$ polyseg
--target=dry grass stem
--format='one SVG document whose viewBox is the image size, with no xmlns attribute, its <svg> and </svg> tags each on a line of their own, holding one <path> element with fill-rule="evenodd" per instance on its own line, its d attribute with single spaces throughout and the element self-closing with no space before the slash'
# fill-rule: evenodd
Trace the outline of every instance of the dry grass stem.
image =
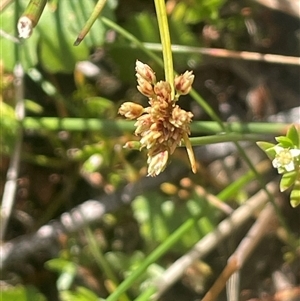
<svg viewBox="0 0 300 301">
<path fill-rule="evenodd" d="M 233 300 L 238 293 L 239 289 L 239 281 L 237 281 L 237 275 L 229 279 L 230 278 L 223 277 L 229 275 L 229 276 L 233 275 L 236 271 L 240 270 L 248 257 L 257 245 L 262 238 L 270 229 L 270 225 L 275 224 L 271 221 L 276 217 L 273 207 L 269 202 L 260 214 L 258 218 L 245 237 L 241 242 L 232 256 L 229 258 L 228 263 L 223 272 L 218 278 L 215 283 L 207 293 L 202 301 L 213 301 L 218 295 L 225 286 L 228 279 L 230 283 L 227 284 L 230 289 L 229 300 Z M 234 265 L 235 269 L 233 269 L 233 261 Z M 233 274 L 228 274 L 230 271 Z"/>
<path fill-rule="evenodd" d="M 185 269 L 189 267 L 194 261 L 205 256 L 223 240 L 248 220 L 253 214 L 267 203 L 268 197 L 264 190 L 260 190 L 244 204 L 235 210 L 232 215 L 221 222 L 215 230 L 204 237 L 187 253 L 181 257 L 170 266 L 158 280 L 156 283 L 157 288 L 157 292 L 153 300 L 157 300 L 170 286 L 180 279 L 183 274 Z M 278 183 L 269 183 L 266 187 L 271 194 L 275 194 L 278 190 Z"/>
</svg>

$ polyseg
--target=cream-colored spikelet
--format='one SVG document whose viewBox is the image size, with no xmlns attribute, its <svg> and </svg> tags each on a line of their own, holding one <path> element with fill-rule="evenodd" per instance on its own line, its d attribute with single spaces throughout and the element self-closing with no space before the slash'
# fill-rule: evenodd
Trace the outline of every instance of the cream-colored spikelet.
<svg viewBox="0 0 300 301">
<path fill-rule="evenodd" d="M 154 71 L 147 65 L 137 60 L 135 69 L 138 84 L 137 88 L 141 93 L 149 98 L 149 107 L 145 108 L 138 104 L 131 102 L 125 102 L 120 106 L 119 113 L 129 119 L 136 119 L 135 127 L 136 125 L 135 135 L 140 137 L 140 149 L 145 148 L 148 150 L 148 175 L 155 176 L 161 173 L 167 165 L 170 155 L 172 155 L 178 145 L 184 140 L 187 149 L 193 172 L 196 172 L 196 165 L 192 148 L 188 136 L 190 133 L 190 129 L 189 125 L 193 116 L 192 112 L 187 112 L 179 107 L 176 103 L 180 95 L 188 94 L 194 80 L 194 76 L 191 71 L 186 71 L 185 73 L 175 77 L 174 81 L 175 97 L 172 99 L 172 88 L 170 82 L 162 81 L 157 82 Z"/>
</svg>

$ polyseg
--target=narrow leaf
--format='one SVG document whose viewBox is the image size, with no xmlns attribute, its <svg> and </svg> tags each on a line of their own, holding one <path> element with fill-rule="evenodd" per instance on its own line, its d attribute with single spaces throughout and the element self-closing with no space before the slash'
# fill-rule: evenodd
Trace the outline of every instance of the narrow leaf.
<svg viewBox="0 0 300 301">
<path fill-rule="evenodd" d="M 294 125 L 290 127 L 287 133 L 287 137 L 291 140 L 294 145 L 295 146 L 299 148 L 300 148 L 300 128 L 297 129 Z"/>
<path fill-rule="evenodd" d="M 293 172 L 290 172 L 283 174 L 282 178 L 280 182 L 280 191 L 282 192 L 286 190 L 292 186 L 295 182 L 297 177 L 297 172 L 295 171 L 291 171 Z"/>
<path fill-rule="evenodd" d="M 263 141 L 259 141 L 255 143 L 264 151 L 266 151 L 266 150 L 275 146 L 275 144 Z"/>
<path fill-rule="evenodd" d="M 279 136 L 281 137 L 277 137 L 275 138 L 277 142 L 279 142 L 282 147 L 286 148 L 293 147 L 294 145 L 291 139 L 285 136 Z"/>
</svg>

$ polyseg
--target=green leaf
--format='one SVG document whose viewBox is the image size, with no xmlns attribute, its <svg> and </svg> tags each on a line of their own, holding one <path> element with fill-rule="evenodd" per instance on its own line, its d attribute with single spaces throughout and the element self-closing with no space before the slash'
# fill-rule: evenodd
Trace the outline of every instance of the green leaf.
<svg viewBox="0 0 300 301">
<path fill-rule="evenodd" d="M 4 102 L 1 101 L 0 104 L 0 132 L 1 130 L 0 139 L 0 154 L 11 154 L 12 148 L 13 150 L 16 135 L 18 126 L 18 123 L 16 119 L 14 109 L 10 106 Z"/>
<path fill-rule="evenodd" d="M 295 171 L 290 172 L 284 173 L 280 182 L 280 190 L 281 192 L 286 190 L 292 186 L 295 182 L 297 178 L 297 172 Z"/>
<path fill-rule="evenodd" d="M 76 265 L 70 262 L 71 263 L 67 266 L 65 268 L 58 278 L 57 281 L 57 286 L 58 290 L 63 291 L 61 290 L 66 290 L 70 288 L 73 282 L 76 275 L 77 270 Z"/>
<path fill-rule="evenodd" d="M 95 293 L 88 289 L 84 287 L 81 287 L 81 286 L 77 288 L 77 293 L 81 295 L 81 296 L 85 298 L 85 300 L 90 301 L 94 301 L 92 300 L 98 301 L 98 297 Z"/>
<path fill-rule="evenodd" d="M 19 285 L 12 288 L 8 288 L 6 289 L 2 288 L 1 291 L 1 300 L 6 301 L 46 301 L 46 299 L 38 290 L 31 286 L 23 286 Z"/>
<path fill-rule="evenodd" d="M 113 112 L 115 112 L 115 107 L 114 103 L 110 100 L 106 98 L 100 97 L 88 97 L 85 102 L 89 115 L 89 117 L 94 117 L 92 116 L 99 117 L 104 116 L 105 113 L 106 119 L 108 115 L 112 115 Z"/>
<path fill-rule="evenodd" d="M 259 146 L 257 147 L 259 147 L 266 153 L 271 160 L 273 160 L 275 158 L 276 154 L 274 147 L 275 147 L 275 144 L 267 142 L 261 141 L 259 141 L 255 143 Z"/>
<path fill-rule="evenodd" d="M 105 151 L 105 144 L 103 143 L 98 143 L 94 144 L 89 144 L 85 145 L 80 149 L 79 149 L 73 154 L 72 158 L 75 160 L 88 160 L 92 155 L 96 154 L 100 154 L 104 155 Z M 107 159 L 106 157 L 105 159 Z"/>
<path fill-rule="evenodd" d="M 73 282 L 74 278 L 76 275 L 77 267 L 75 263 L 64 259 L 62 258 L 56 258 L 50 260 L 45 263 L 45 266 L 50 270 L 55 271 L 60 273 L 59 277 L 57 281 L 57 286 L 58 290 L 65 290 L 69 289 Z"/>
<path fill-rule="evenodd" d="M 135 252 L 129 255 L 121 252 L 106 252 L 105 257 L 110 264 L 116 272 L 121 273 L 119 272 L 123 273 L 127 271 L 132 271 L 145 259 L 145 255 L 141 252 L 139 251 L 135 251 Z"/>
<path fill-rule="evenodd" d="M 292 191 L 291 192 L 290 199 L 290 203 L 293 208 L 294 208 L 300 205 L 300 187 L 294 187 Z"/>
<path fill-rule="evenodd" d="M 91 156 L 83 163 L 82 167 L 82 171 L 85 173 L 92 173 L 97 171 L 103 166 L 104 160 L 103 155 L 95 153 Z"/>
<path fill-rule="evenodd" d="M 82 25 L 82 19 L 77 12 L 78 6 L 80 6 L 79 2 L 75 3 L 73 1 L 61 0 L 58 4 L 57 9 L 54 13 L 46 9 L 36 29 L 40 34 L 40 46 L 42 66 L 50 72 L 72 72 L 74 68 L 76 61 L 87 59 L 89 52 L 87 42 L 83 42 L 79 47 L 74 47 L 73 44 L 78 32 L 80 31 L 80 25 Z M 88 8 L 92 9 L 91 5 L 91 1 L 85 1 L 83 8 L 82 16 L 86 14 Z M 103 37 L 103 26 L 96 23 L 95 26 L 99 27 L 99 37 Z M 103 39 L 97 41 L 101 46 Z"/>
<path fill-rule="evenodd" d="M 291 139 L 285 136 L 278 136 L 280 137 L 275 137 L 276 141 L 279 142 L 280 146 L 282 146 L 284 148 L 289 148 L 294 147 L 294 145 Z"/>
<path fill-rule="evenodd" d="M 95 293 L 88 289 L 84 287 L 78 287 L 77 286 L 76 291 L 65 291 L 61 292 L 60 296 L 62 300 L 63 301 L 99 301 L 98 297 Z"/>
<path fill-rule="evenodd" d="M 178 22 L 183 21 L 187 23 L 193 24 L 198 23 L 205 20 L 209 22 L 211 20 L 215 20 L 219 17 L 220 8 L 225 1 L 223 0 L 204 0 L 200 1 L 181 1 L 177 3 L 172 13 L 172 19 Z"/>
<path fill-rule="evenodd" d="M 293 145 L 297 147 L 298 148 L 300 148 L 300 128 L 298 128 L 298 131 L 294 125 L 292 125 L 289 129 L 287 133 L 287 137 L 292 141 Z"/>
<path fill-rule="evenodd" d="M 181 248 L 185 250 L 196 242 L 201 237 L 213 229 L 213 218 L 211 215 L 210 209 L 206 201 L 200 199 L 196 196 L 192 199 L 186 201 L 179 204 L 172 200 L 166 200 L 165 197 L 157 193 L 153 192 L 146 195 L 140 196 L 133 201 L 132 206 L 134 214 L 140 225 L 141 234 L 148 245 L 148 249 L 152 249 L 158 244 L 162 242 L 182 224 L 188 219 L 192 217 L 200 217 L 196 227 L 187 235 L 181 238 L 181 240 L 175 247 L 179 252 Z M 200 218 L 203 214 L 204 218 Z"/>
<path fill-rule="evenodd" d="M 272 148 L 276 145 L 275 144 L 263 141 L 259 141 L 255 143 L 263 150 L 264 151 L 265 151 L 270 148 Z"/>
<path fill-rule="evenodd" d="M 135 251 L 131 254 L 127 254 L 120 252 L 106 252 L 105 257 L 110 264 L 116 272 L 116 273 L 121 274 L 125 278 L 134 272 L 142 263 L 145 259 L 145 254 L 140 251 Z M 152 263 L 148 268 L 146 272 L 141 276 L 139 278 L 131 289 L 131 291 L 135 290 L 137 294 L 139 293 L 141 288 L 158 277 L 163 273 L 164 269 L 160 265 Z"/>
<path fill-rule="evenodd" d="M 33 113 L 38 114 L 42 114 L 43 112 L 43 107 L 34 101 L 27 99 L 25 101 L 25 106 L 26 110 L 27 110 Z"/>
<path fill-rule="evenodd" d="M 60 273 L 69 268 L 71 264 L 72 265 L 74 265 L 76 264 L 68 260 L 61 258 L 53 258 L 55 259 L 48 260 L 45 264 L 46 268 L 52 271 L 55 271 Z"/>
</svg>

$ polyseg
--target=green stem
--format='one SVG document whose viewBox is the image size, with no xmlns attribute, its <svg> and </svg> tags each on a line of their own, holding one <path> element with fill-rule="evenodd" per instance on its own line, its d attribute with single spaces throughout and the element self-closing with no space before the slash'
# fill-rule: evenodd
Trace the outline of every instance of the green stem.
<svg viewBox="0 0 300 301">
<path fill-rule="evenodd" d="M 224 123 L 221 127 L 219 123 L 213 121 L 203 122 L 202 121 L 198 122 L 194 121 L 191 126 L 192 133 L 219 133 L 223 132 L 223 127 L 224 125 L 229 132 L 242 133 L 249 133 L 267 135 L 285 135 L 287 131 L 291 124 L 287 123 L 270 123 L 264 122 L 242 123 L 238 122 Z"/>
<path fill-rule="evenodd" d="M 98 131 L 104 134 L 110 135 L 117 134 L 121 134 L 125 131 L 131 132 L 134 128 L 134 122 L 123 120 L 102 120 L 95 118 L 88 118 L 90 119 L 82 118 L 67 118 L 45 117 L 40 118 L 30 117 L 26 117 L 22 124 L 25 130 L 26 129 L 42 131 L 48 130 L 53 131 L 65 130 L 70 131 Z"/>
<path fill-rule="evenodd" d="M 194 137 L 190 138 L 190 141 L 193 146 L 205 145 L 210 144 L 223 142 L 244 141 L 253 141 L 255 142 L 262 138 L 260 135 L 258 135 L 248 134 L 248 135 L 236 133 L 228 133 L 230 134 L 215 135 L 198 137 Z"/>
<path fill-rule="evenodd" d="M 14 58 L 15 58 L 14 62 L 19 63 L 20 61 L 20 47 L 19 43 L 14 43 Z M 20 5 L 19 0 L 16 0 L 15 3 L 15 7 L 14 18 L 13 22 L 16 23 L 18 19 L 18 17 L 20 13 Z M 16 35 L 17 37 L 17 34 Z"/>
<path fill-rule="evenodd" d="M 36 130 L 41 131 L 46 130 L 57 131 L 61 130 L 74 131 L 101 131 L 102 133 L 119 134 L 125 131 L 134 131 L 134 122 L 121 119 L 113 120 L 103 120 L 96 118 L 68 118 L 46 117 L 36 118 L 38 117 L 25 117 L 22 124 L 25 130 Z M 282 123 L 245 123 L 234 122 L 230 123 L 223 123 L 229 131 L 231 135 L 238 134 L 249 134 L 274 135 L 285 135 L 286 131 L 290 124 Z M 224 133 L 222 127 L 217 122 L 211 121 L 199 121 L 191 123 L 191 129 L 193 134 L 217 134 Z M 216 139 L 222 139 L 221 137 Z"/>
<path fill-rule="evenodd" d="M 165 242 L 156 248 L 142 263 L 137 269 L 118 286 L 117 290 L 110 295 L 105 301 L 117 301 L 122 294 L 131 287 L 134 282 L 142 275 L 151 264 L 155 262 L 164 254 L 188 231 L 196 224 L 197 220 L 196 218 L 190 218 L 182 225 L 172 234 L 168 238 Z"/>
<path fill-rule="evenodd" d="M 32 22 L 33 27 L 35 27 L 39 20 L 41 16 L 47 2 L 47 0 L 31 0 L 25 10 L 22 16 L 25 16 L 31 20 Z"/>
<path fill-rule="evenodd" d="M 228 130 L 225 125 L 212 108 L 194 89 L 191 89 L 190 93 L 189 93 L 191 96 L 200 106 L 211 118 L 211 119 L 215 121 L 219 124 L 223 131 L 228 131 Z"/>
<path fill-rule="evenodd" d="M 136 47 L 140 49 L 146 54 L 154 61 L 160 66 L 162 67 L 164 66 L 163 61 L 159 56 L 155 54 L 150 50 L 147 49 L 141 41 L 140 41 L 133 35 L 114 22 L 105 17 L 101 17 L 101 20 L 103 24 L 112 29 L 118 33 L 129 41 L 133 43 Z"/>
<path fill-rule="evenodd" d="M 86 23 L 84 27 L 79 34 L 75 42 L 74 41 L 74 46 L 78 46 L 90 30 L 92 26 L 97 19 L 101 13 L 106 3 L 106 0 L 98 0 L 98 1 L 90 17 Z"/>
<path fill-rule="evenodd" d="M 111 280 L 114 284 L 116 287 L 118 284 L 118 280 L 114 273 L 109 264 L 105 258 L 101 250 L 97 244 L 90 228 L 85 228 L 84 230 L 87 240 L 89 248 L 94 257 L 96 262 L 101 270 L 103 271 L 107 278 Z M 126 294 L 122 294 L 121 296 L 120 294 L 120 301 L 128 301 L 130 300 Z"/>
<path fill-rule="evenodd" d="M 173 63 L 171 45 L 170 34 L 168 24 L 166 9 L 165 1 L 163 0 L 154 0 L 158 22 L 158 24 L 162 46 L 163 59 L 164 63 L 165 77 L 166 81 L 170 83 L 172 88 L 172 96 L 174 96 L 174 90 L 173 83 L 174 79 L 173 68 Z"/>
<path fill-rule="evenodd" d="M 25 39 L 29 38 L 32 33 L 34 27 L 35 27 L 39 20 L 47 2 L 47 0 L 31 0 L 25 10 L 21 17 L 19 18 L 17 27 L 18 29 L 19 37 Z"/>
</svg>

